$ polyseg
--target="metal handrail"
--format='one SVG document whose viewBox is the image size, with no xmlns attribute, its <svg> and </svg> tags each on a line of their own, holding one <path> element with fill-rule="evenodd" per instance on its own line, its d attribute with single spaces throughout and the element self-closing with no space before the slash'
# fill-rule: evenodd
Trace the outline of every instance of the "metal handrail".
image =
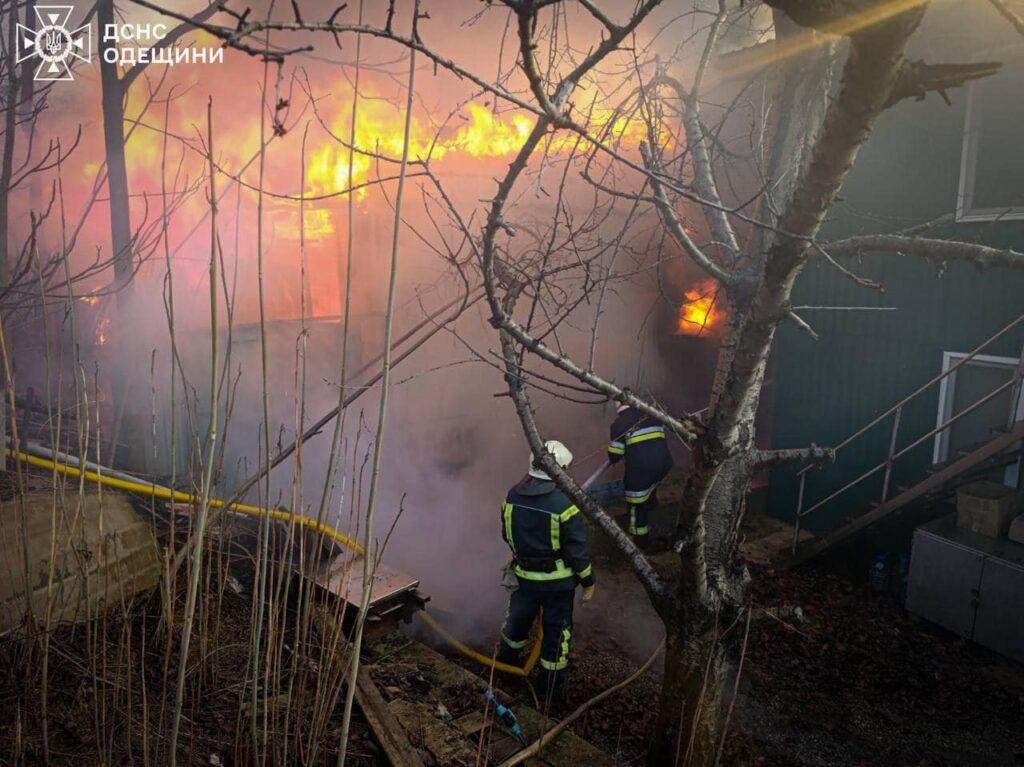
<svg viewBox="0 0 1024 767">
<path fill-rule="evenodd" d="M 1002 384 L 985 396 L 951 418 L 900 450 L 891 453 L 887 458 L 846 485 L 807 509 L 797 513 L 801 516 L 806 516 L 865 479 L 917 447 L 924 442 L 951 426 L 964 416 L 969 414 L 1017 382 L 1015 376 Z"/>
<path fill-rule="evenodd" d="M 985 341 L 947 370 L 936 376 L 865 425 L 834 446 L 833 449 L 836 453 L 908 403 L 922 394 L 933 386 L 954 373 L 962 366 L 973 359 L 980 353 L 994 342 L 1018 325 L 1024 322 L 1024 314 L 1022 314 Z M 815 466 L 809 465 L 800 470 L 798 474 L 802 475 Z"/>
<path fill-rule="evenodd" d="M 796 473 L 800 479 L 792 545 L 792 550 L 795 554 L 798 545 L 802 519 L 882 469 L 886 468 L 882 491 L 882 503 L 887 498 L 894 461 L 946 429 L 1011 386 L 1015 389 L 1024 384 L 1024 364 L 1019 365 L 1011 379 L 901 450 L 896 451 L 897 435 L 904 406 L 953 374 L 961 367 L 972 360 L 993 343 L 1024 321 L 1023 313 L 983 342 L 952 366 L 937 375 L 844 439 L 833 448 L 836 454 L 890 416 L 895 416 L 886 459 L 805 510 L 804 506 L 807 472 L 815 466 L 808 465 Z"/>
</svg>

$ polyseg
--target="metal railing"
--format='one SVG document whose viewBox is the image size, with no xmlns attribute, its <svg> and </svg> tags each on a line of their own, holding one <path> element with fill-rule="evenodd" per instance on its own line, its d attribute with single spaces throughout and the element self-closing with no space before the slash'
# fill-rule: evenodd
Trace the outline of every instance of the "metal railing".
<svg viewBox="0 0 1024 767">
<path fill-rule="evenodd" d="M 985 340 L 968 354 L 841 441 L 834 448 L 837 459 L 840 451 L 892 416 L 892 423 L 887 454 L 885 459 L 817 502 L 805 509 L 806 483 L 808 472 L 816 466 L 807 465 L 798 472 L 800 479 L 792 545 L 792 554 L 797 551 L 803 518 L 816 511 L 861 483 L 884 469 L 880 503 L 884 504 L 888 500 L 894 462 L 923 443 L 948 429 L 963 417 L 968 415 L 1012 386 L 1012 403 L 1016 406 L 1024 376 L 1024 352 L 1011 378 L 984 396 L 901 449 L 897 449 L 900 424 L 904 406 L 944 381 L 998 340 L 1024 322 L 1024 313 Z M 1015 414 L 1011 409 L 1010 427 L 1015 420 Z"/>
</svg>

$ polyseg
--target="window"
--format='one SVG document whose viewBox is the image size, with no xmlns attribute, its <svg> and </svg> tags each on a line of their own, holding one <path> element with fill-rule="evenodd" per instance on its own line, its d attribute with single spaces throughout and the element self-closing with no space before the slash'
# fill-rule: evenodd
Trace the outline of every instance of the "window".
<svg viewBox="0 0 1024 767">
<path fill-rule="evenodd" d="M 1020 83 L 1024 81 L 1024 57 L 1018 40 L 1014 46 L 986 50 L 983 58 L 1003 62 L 1002 69 L 991 77 L 972 82 L 968 87 L 959 189 L 957 202 L 956 219 L 961 222 L 1024 219 L 1024 153 L 1021 146 L 1021 127 L 1024 123 L 1024 100 L 1021 96 Z"/>
<path fill-rule="evenodd" d="M 995 430 L 1009 426 L 1024 418 L 1024 389 L 1017 380 L 1023 364 L 1021 359 L 1000 356 L 976 355 L 941 381 L 936 426 L 933 450 L 933 463 L 941 463 L 956 457 L 959 451 L 972 451 L 995 436 Z M 944 373 L 963 361 L 967 354 L 955 352 L 944 352 L 942 366 Z M 1003 476 L 1004 484 L 1015 487 L 1018 481 L 1019 461 L 1006 467 Z M 944 430 L 940 428 L 954 418 L 958 419 Z"/>
</svg>

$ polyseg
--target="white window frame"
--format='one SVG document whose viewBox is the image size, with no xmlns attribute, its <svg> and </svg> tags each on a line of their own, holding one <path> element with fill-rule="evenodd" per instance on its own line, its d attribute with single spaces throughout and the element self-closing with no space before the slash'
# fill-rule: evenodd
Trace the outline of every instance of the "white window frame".
<svg viewBox="0 0 1024 767">
<path fill-rule="evenodd" d="M 936 430 L 954 416 L 953 410 L 958 369 L 942 379 L 940 383 L 936 423 Z M 986 355 L 976 355 L 963 366 L 991 367 L 1008 370 L 1012 377 L 1021 364 L 1021 360 L 1013 357 Z M 936 433 L 933 448 L 933 463 L 937 464 L 947 461 L 949 457 L 949 437 L 952 426 Z M 967 353 L 943 351 L 942 370 L 944 374 L 969 355 Z M 1007 467 L 1003 483 L 1016 487 L 1018 463 Z M 1017 401 L 1014 413 L 1019 418 L 1024 412 L 1024 385 L 1016 388 Z M 1011 386 L 1011 398 L 1014 390 Z"/>
<path fill-rule="evenodd" d="M 976 109 L 978 81 L 971 81 L 968 85 L 965 111 L 964 128 L 955 216 L 955 221 L 960 223 L 983 222 L 1024 219 L 1024 207 L 994 208 L 974 208 L 973 203 L 980 122 Z M 986 55 L 998 57 L 1005 49 L 989 50 Z"/>
</svg>

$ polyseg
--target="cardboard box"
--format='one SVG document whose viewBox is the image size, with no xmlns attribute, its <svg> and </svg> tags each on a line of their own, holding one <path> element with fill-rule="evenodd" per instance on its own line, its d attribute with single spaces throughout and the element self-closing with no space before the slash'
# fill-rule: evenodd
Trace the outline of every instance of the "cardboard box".
<svg viewBox="0 0 1024 767">
<path fill-rule="evenodd" d="M 1008 538 L 1013 541 L 1024 544 L 1024 514 L 1020 514 L 1011 522 L 1008 533 Z"/>
<path fill-rule="evenodd" d="M 1007 535 L 1011 522 L 1016 515 L 1016 493 L 1014 489 L 991 481 L 979 481 L 963 487 L 957 491 L 957 527 L 982 535 L 994 538 L 1001 538 Z"/>
</svg>

